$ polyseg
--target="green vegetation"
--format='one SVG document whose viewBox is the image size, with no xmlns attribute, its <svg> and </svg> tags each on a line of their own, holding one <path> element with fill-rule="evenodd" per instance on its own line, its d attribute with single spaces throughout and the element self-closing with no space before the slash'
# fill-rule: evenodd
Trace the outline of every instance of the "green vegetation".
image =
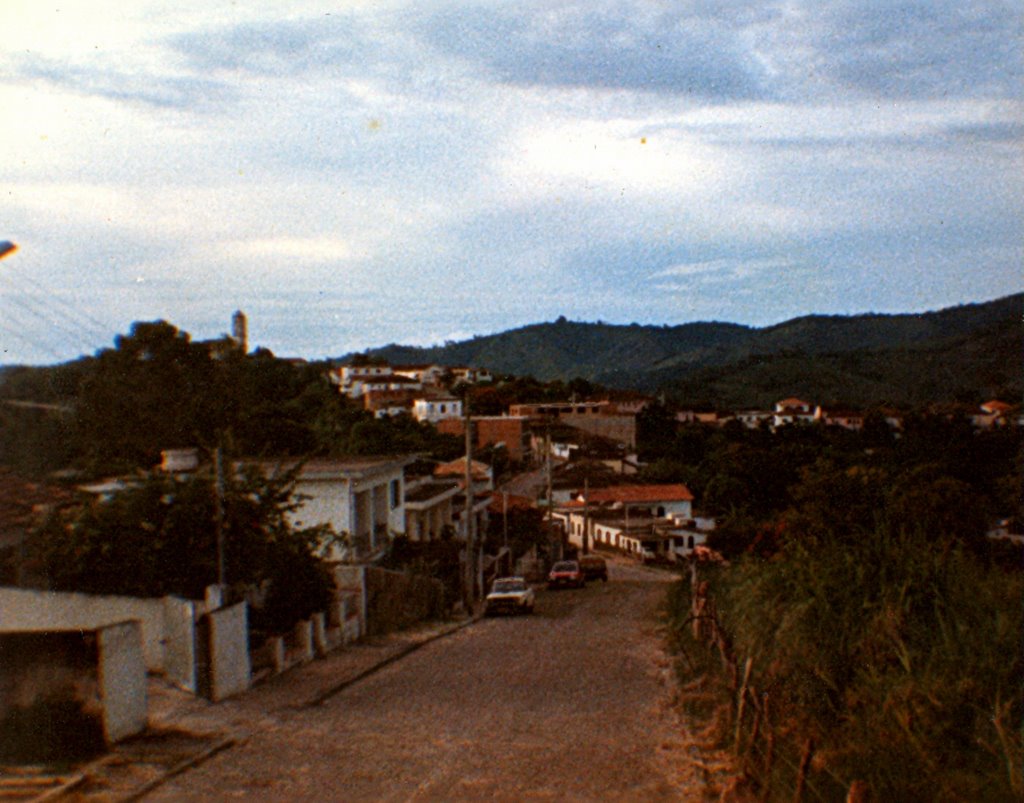
<svg viewBox="0 0 1024 803">
<path fill-rule="evenodd" d="M 117 337 L 116 347 L 61 367 L 8 369 L 0 386 L 0 463 L 31 477 L 72 466 L 93 476 L 150 467 L 159 462 L 161 449 L 196 446 L 212 449 L 220 442 L 231 455 L 324 456 L 421 452 L 450 460 L 459 453 L 460 442 L 408 417 L 382 421 L 343 396 L 325 380 L 326 364 L 296 365 L 261 350 L 246 356 L 228 343 L 197 343 L 167 322 L 135 323 L 128 335 Z"/>
<path fill-rule="evenodd" d="M 50 589 L 136 596 L 176 595 L 190 599 L 202 599 L 205 587 L 218 581 L 217 497 L 210 471 L 181 479 L 154 471 L 105 501 L 98 500 L 71 514 L 54 516 L 30 538 L 26 546 L 28 570 Z M 299 620 L 325 608 L 330 599 L 331 581 L 317 559 L 317 549 L 331 535 L 322 527 L 298 530 L 291 528 L 286 516 L 299 504 L 292 494 L 297 468 L 270 479 L 251 471 L 225 477 L 222 523 L 225 581 L 238 597 L 256 589 L 265 600 L 253 609 L 253 629 L 280 633 Z"/>
<path fill-rule="evenodd" d="M 771 799 L 792 799 L 797 785 L 805 782 L 806 799 L 843 800 L 853 781 L 863 782 L 877 800 L 1011 800 L 1023 795 L 1021 727 L 1024 720 L 1024 655 L 1022 649 L 1024 582 L 1021 550 L 983 538 L 993 516 L 1020 515 L 1022 433 L 1013 429 L 976 433 L 967 425 L 935 416 L 911 416 L 898 440 L 882 432 L 849 433 L 816 427 L 787 427 L 775 434 L 737 429 L 708 431 L 693 427 L 664 431 L 665 417 L 654 410 L 643 432 L 647 449 L 658 451 L 660 469 L 695 478 L 706 502 L 724 518 L 708 543 L 728 558 L 730 564 L 704 563 L 696 574 L 714 605 L 718 634 L 695 637 L 690 578 L 678 585 L 671 603 L 681 657 L 680 670 L 692 714 L 708 722 L 712 739 L 737 751 L 753 792 Z"/>
<path fill-rule="evenodd" d="M 627 326 L 559 320 L 426 349 L 392 345 L 366 352 L 369 357 L 394 362 L 484 365 L 494 372 L 565 381 L 575 377 L 615 388 L 652 392 L 660 390 L 689 406 L 702 403 L 719 408 L 759 407 L 795 393 L 818 401 L 870 407 L 885 404 L 909 406 L 956 400 L 979 402 L 991 397 L 1020 398 L 1024 390 L 1019 364 L 1022 342 L 1020 319 L 1024 296 L 1019 294 L 983 304 L 967 305 L 932 313 L 905 315 L 808 316 L 763 329 L 720 323 L 694 323 L 677 326 Z"/>
</svg>

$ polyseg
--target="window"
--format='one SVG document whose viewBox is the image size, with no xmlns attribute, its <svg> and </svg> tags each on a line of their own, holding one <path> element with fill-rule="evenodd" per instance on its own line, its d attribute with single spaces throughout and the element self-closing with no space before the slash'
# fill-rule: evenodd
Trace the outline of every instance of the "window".
<svg viewBox="0 0 1024 803">
<path fill-rule="evenodd" d="M 390 506 L 392 510 L 397 508 L 400 504 L 401 500 L 401 482 L 397 478 L 390 481 L 389 486 Z"/>
</svg>

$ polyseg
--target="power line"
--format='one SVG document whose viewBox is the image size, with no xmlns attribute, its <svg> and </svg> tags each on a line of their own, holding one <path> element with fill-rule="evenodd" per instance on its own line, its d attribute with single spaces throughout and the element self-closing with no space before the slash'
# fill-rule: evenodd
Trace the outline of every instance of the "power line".
<svg viewBox="0 0 1024 803">
<path fill-rule="evenodd" d="M 0 330 L 30 346 L 31 348 L 45 351 L 58 360 L 63 360 L 65 357 L 42 343 L 30 340 L 21 334 L 6 327 L 0 325 Z M 6 353 L 6 349 L 0 348 L 0 354 Z"/>
<path fill-rule="evenodd" d="M 111 330 L 110 326 L 100 321 L 79 307 L 71 304 L 64 300 L 61 295 L 35 278 L 29 275 L 22 268 L 16 268 L 10 263 L 5 263 L 2 273 L 29 285 L 50 304 L 59 309 L 62 316 L 70 321 L 81 331 L 89 332 L 94 336 L 106 339 Z M 28 295 L 24 287 L 18 288 L 11 283 L 13 287 Z M 73 335 L 78 336 L 80 331 L 75 331 Z"/>
</svg>

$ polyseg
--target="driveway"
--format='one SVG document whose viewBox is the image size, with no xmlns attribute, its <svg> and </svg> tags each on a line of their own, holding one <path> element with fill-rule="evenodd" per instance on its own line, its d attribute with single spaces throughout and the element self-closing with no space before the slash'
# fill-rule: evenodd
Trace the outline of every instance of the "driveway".
<svg viewBox="0 0 1024 803">
<path fill-rule="evenodd" d="M 145 800 L 218 800 L 243 797 L 264 800 L 676 800 L 702 797 L 679 723 L 670 704 L 669 661 L 662 651 L 657 615 L 670 575 L 630 564 L 612 563 L 609 583 L 590 583 L 586 589 L 539 593 L 534 616 L 485 620 L 432 643 L 316 705 L 269 709 L 255 704 L 243 715 L 253 720 L 248 740 L 155 790 Z M 239 716 L 247 704 L 244 696 L 234 703 Z"/>
</svg>

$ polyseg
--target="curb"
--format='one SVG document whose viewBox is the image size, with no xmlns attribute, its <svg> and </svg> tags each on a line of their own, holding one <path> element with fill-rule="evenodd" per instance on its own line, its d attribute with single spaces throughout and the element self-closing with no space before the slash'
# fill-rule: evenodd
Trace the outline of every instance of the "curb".
<svg viewBox="0 0 1024 803">
<path fill-rule="evenodd" d="M 480 621 L 482 614 L 474 614 L 471 618 L 455 625 L 449 629 L 432 635 L 423 640 L 407 645 L 394 654 L 383 659 L 377 663 L 353 676 L 338 683 L 296 708 L 300 709 L 317 707 L 323 704 L 332 697 L 351 686 L 431 643 L 448 636 Z"/>
<path fill-rule="evenodd" d="M 144 784 L 127 795 L 118 799 L 118 803 L 129 803 L 139 800 L 147 794 L 157 788 L 171 778 L 199 765 L 221 752 L 241 742 L 233 737 L 227 737 L 201 752 L 180 762 L 169 769 L 160 776 Z"/>
</svg>

